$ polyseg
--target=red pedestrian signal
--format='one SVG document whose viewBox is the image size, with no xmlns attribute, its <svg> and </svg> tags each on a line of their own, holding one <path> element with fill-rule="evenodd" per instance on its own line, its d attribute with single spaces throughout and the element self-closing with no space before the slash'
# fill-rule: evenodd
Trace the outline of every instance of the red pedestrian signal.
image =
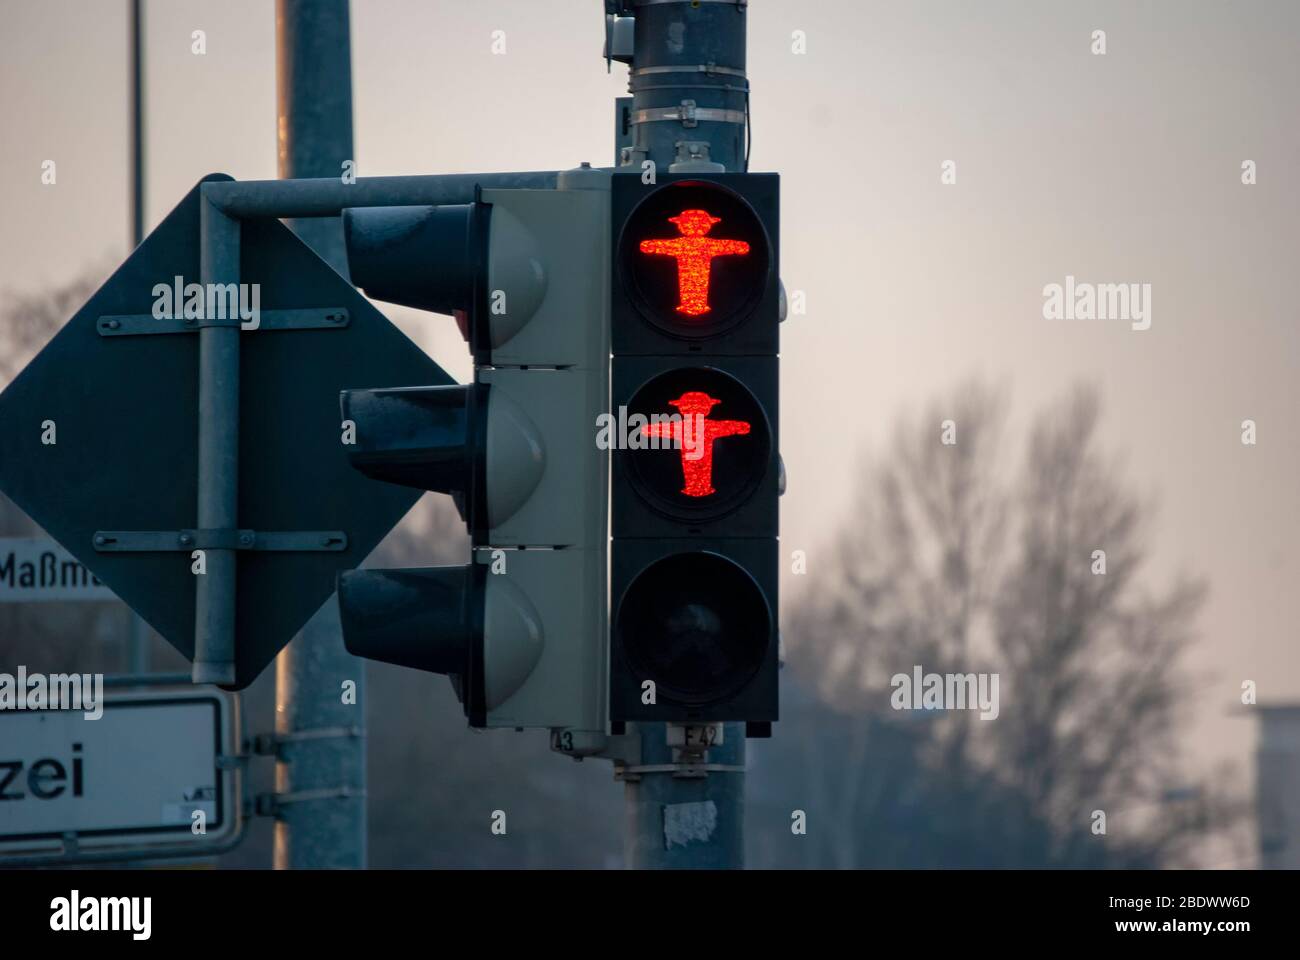
<svg viewBox="0 0 1300 960">
<path fill-rule="evenodd" d="M 716 367 L 678 366 L 649 377 L 623 404 L 629 438 L 628 447 L 618 451 L 629 487 L 656 516 L 674 516 L 689 529 L 702 522 L 717 520 L 748 503 L 771 469 L 772 433 L 763 408 L 745 381 Z"/>
<path fill-rule="evenodd" d="M 706 235 L 722 220 L 701 209 L 686 209 L 676 216 L 669 218 L 669 222 L 676 224 L 681 235 L 670 239 L 648 239 L 640 242 L 640 251 L 644 254 L 669 256 L 677 260 L 679 300 L 676 311 L 692 317 L 699 316 L 710 311 L 709 296 L 710 275 L 713 257 L 749 254 L 750 244 L 742 240 L 714 238 Z"/>
<path fill-rule="evenodd" d="M 639 202 L 630 210 L 614 238 L 617 246 L 615 267 L 626 302 L 615 296 L 615 304 L 631 307 L 647 327 L 616 326 L 616 353 L 622 348 L 647 353 L 664 352 L 653 347 L 654 338 L 667 334 L 674 339 L 711 340 L 732 329 L 753 327 L 748 322 L 772 284 L 773 247 L 765 223 L 745 197 L 722 183 L 685 179 L 640 193 Z M 760 343 L 751 328 L 734 343 L 737 353 L 765 353 L 776 344 L 768 333 Z"/>
<path fill-rule="evenodd" d="M 692 497 L 705 497 L 717 492 L 712 484 L 713 446 L 715 440 L 730 436 L 745 435 L 750 432 L 750 423 L 736 420 L 719 421 L 708 419 L 711 409 L 721 401 L 700 391 L 689 391 L 669 403 L 679 411 L 681 419 L 648 424 L 641 428 L 645 436 L 671 439 L 678 444 L 684 480 L 683 494 Z"/>
<path fill-rule="evenodd" d="M 778 449 L 780 292 L 778 278 L 779 179 L 761 173 L 661 174 L 652 184 L 630 169 L 611 177 L 610 408 L 600 436 L 612 440 L 609 577 L 609 713 L 611 733 L 624 734 L 626 722 L 745 722 L 746 736 L 768 736 L 779 713 L 778 666 L 779 498 L 782 474 Z"/>
</svg>

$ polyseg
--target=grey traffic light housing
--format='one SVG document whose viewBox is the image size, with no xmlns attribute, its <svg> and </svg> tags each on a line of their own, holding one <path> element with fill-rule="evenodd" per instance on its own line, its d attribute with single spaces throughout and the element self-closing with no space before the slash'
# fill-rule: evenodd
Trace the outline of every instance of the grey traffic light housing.
<svg viewBox="0 0 1300 960">
<path fill-rule="evenodd" d="M 609 174 L 583 167 L 561 176 L 561 190 L 490 189 L 478 191 L 474 203 L 437 206 L 366 207 L 345 209 L 343 219 L 352 281 L 372 298 L 456 316 L 478 366 L 595 368 L 607 358 L 607 335 L 592 337 L 587 318 L 606 315 L 608 292 L 603 270 L 596 274 L 607 255 L 606 222 Z"/>
<path fill-rule="evenodd" d="M 604 571 L 600 552 L 573 547 L 557 550 L 476 549 L 469 565 L 397 570 L 356 570 L 341 574 L 338 585 L 344 635 L 349 651 L 366 658 L 452 676 L 472 727 L 540 727 L 585 732 L 588 738 L 603 735 L 604 681 L 602 659 L 592 655 L 590 611 L 604 604 Z"/>
<path fill-rule="evenodd" d="M 474 383 L 462 386 L 346 390 L 341 401 L 344 419 L 355 425 L 354 466 L 375 478 L 452 494 L 471 534 L 472 556 L 468 565 L 411 571 L 355 571 L 340 578 L 339 593 L 346 644 L 352 653 L 451 675 L 473 727 L 543 727 L 564 733 L 552 739 L 575 756 L 600 750 L 606 734 L 608 453 L 596 445 L 596 423 L 608 404 L 609 174 L 582 167 L 560 176 L 555 190 L 482 189 L 474 202 L 449 211 L 434 207 L 350 211 L 346 219 L 350 269 L 356 282 L 371 295 L 456 315 L 475 359 Z"/>
</svg>

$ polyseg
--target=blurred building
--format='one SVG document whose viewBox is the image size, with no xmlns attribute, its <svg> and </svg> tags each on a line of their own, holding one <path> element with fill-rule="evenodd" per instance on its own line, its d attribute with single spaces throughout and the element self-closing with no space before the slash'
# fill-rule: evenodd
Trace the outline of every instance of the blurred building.
<svg viewBox="0 0 1300 960">
<path fill-rule="evenodd" d="M 1257 783 L 1256 800 L 1261 869 L 1300 869 L 1300 704 L 1259 706 L 1260 726 L 1257 753 Z"/>
</svg>

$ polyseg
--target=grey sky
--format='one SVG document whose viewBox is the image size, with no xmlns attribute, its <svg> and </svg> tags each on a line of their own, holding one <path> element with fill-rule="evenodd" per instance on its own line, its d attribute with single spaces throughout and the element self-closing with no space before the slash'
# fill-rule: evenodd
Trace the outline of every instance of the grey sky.
<svg viewBox="0 0 1300 960">
<path fill-rule="evenodd" d="M 1294 284 L 1300 215 L 1300 5 L 1287 2 L 785 2 L 752 0 L 749 50 L 754 102 L 753 167 L 783 174 L 782 270 L 787 288 L 806 292 L 808 311 L 783 327 L 784 544 L 809 551 L 809 577 L 851 496 L 859 452 L 880 447 L 899 413 L 976 372 L 1010 384 L 1017 422 L 1078 377 L 1098 382 L 1105 401 L 1104 444 L 1123 455 L 1129 477 L 1160 509 L 1153 528 L 1153 570 L 1164 579 L 1183 569 L 1208 575 L 1212 589 L 1194 662 L 1210 679 L 1194 737 L 1206 759 L 1249 746 L 1251 727 L 1229 715 L 1242 679 L 1258 680 L 1262 700 L 1300 697 L 1297 578 L 1300 364 Z M 353 0 L 356 143 L 360 175 L 550 168 L 611 161 L 613 98 L 625 91 L 625 67 L 605 75 L 597 0 Z M 126 242 L 126 0 L 0 0 L 0 290 L 31 292 L 122 256 Z M 269 0 L 149 0 L 148 6 L 148 221 L 155 224 L 201 175 L 220 170 L 242 179 L 275 176 L 274 4 Z M 1082 281 L 1151 283 L 1152 329 L 1134 333 L 1124 321 L 1045 321 L 1042 288 L 1071 274 Z M 388 311 L 459 379 L 471 368 L 451 321 Z M 1258 421 L 1258 446 L 1239 443 L 1242 419 Z M 1241 185 L 1241 162 L 1257 161 L 1258 185 Z M 1090 53 L 1092 30 L 1106 30 L 1107 55 Z M 57 185 L 41 185 L 41 163 L 56 160 Z M 957 184 L 940 184 L 942 161 L 956 161 Z M 206 55 L 191 54 L 192 30 L 206 31 Z M 797 600 L 805 582 L 786 577 L 786 603 Z M 495 29 L 506 30 L 506 55 L 490 52 Z M 792 31 L 805 31 L 807 53 L 792 53 Z"/>
</svg>

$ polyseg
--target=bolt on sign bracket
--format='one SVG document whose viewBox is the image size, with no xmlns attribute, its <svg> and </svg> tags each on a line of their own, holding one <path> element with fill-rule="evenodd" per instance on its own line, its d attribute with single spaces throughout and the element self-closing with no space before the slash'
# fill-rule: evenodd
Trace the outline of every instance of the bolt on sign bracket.
<svg viewBox="0 0 1300 960">
<path fill-rule="evenodd" d="M 159 318 L 149 314 L 132 314 L 128 315 L 105 315 L 98 318 L 97 331 L 101 337 L 194 333 L 206 327 L 243 327 L 244 323 L 239 317 L 221 318 L 167 317 Z M 256 327 L 250 326 L 245 329 L 263 331 L 343 329 L 349 325 L 350 317 L 347 309 L 342 307 L 264 310 L 258 313 Z"/>
<path fill-rule="evenodd" d="M 92 541 L 97 552 L 155 552 L 188 551 L 197 549 L 273 551 L 278 552 L 338 552 L 347 549 L 347 535 L 342 531 L 263 531 L 224 529 L 194 529 L 175 531 L 97 531 Z"/>
</svg>

